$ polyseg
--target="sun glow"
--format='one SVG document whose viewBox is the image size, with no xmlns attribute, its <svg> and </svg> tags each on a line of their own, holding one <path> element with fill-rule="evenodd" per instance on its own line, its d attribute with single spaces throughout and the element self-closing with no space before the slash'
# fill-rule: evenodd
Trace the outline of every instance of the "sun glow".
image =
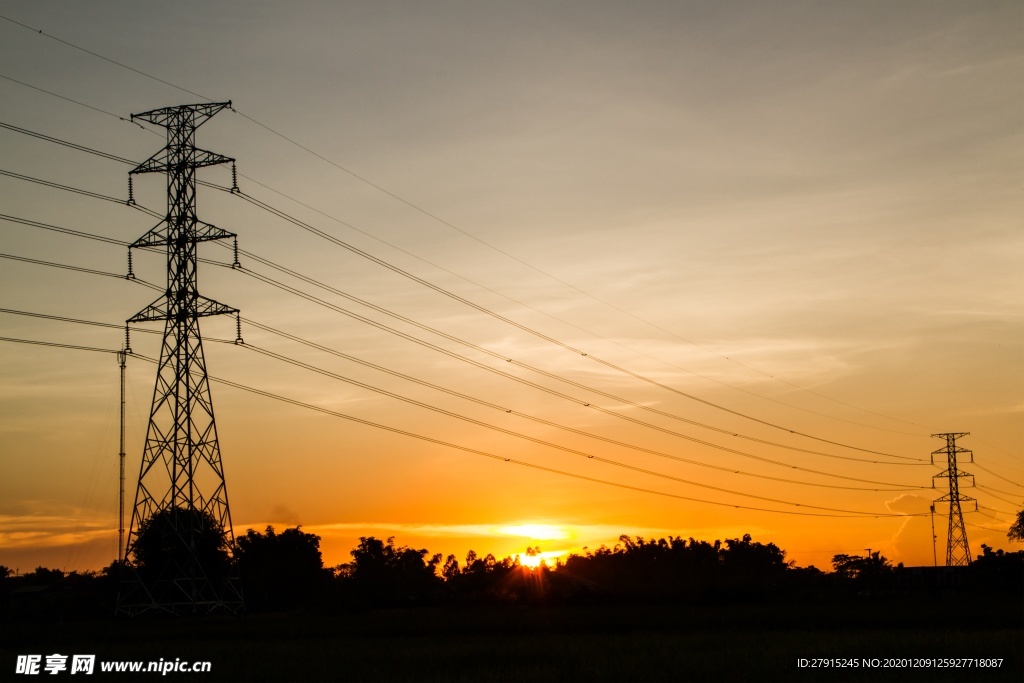
<svg viewBox="0 0 1024 683">
<path fill-rule="evenodd" d="M 533 540 L 564 540 L 570 538 L 570 533 L 563 527 L 548 524 L 527 523 L 523 524 L 503 526 L 498 530 L 501 534 L 511 536 L 516 536 Z"/>
</svg>

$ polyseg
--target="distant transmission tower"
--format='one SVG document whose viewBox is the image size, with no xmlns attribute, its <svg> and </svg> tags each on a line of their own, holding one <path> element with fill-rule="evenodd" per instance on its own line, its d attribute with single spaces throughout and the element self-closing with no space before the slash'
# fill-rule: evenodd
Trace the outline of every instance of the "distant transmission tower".
<svg viewBox="0 0 1024 683">
<path fill-rule="evenodd" d="M 961 508 L 961 502 L 974 502 L 977 510 L 977 500 L 959 493 L 959 478 L 964 477 L 972 477 L 974 475 L 958 470 L 957 459 L 958 454 L 970 454 L 970 462 L 973 462 L 973 454 L 970 450 L 958 447 L 957 438 L 969 435 L 969 433 L 942 433 L 930 435 L 945 440 L 946 445 L 932 453 L 932 464 L 935 464 L 935 456 L 945 454 L 948 466 L 947 470 L 933 477 L 933 488 L 935 478 L 948 478 L 949 492 L 934 501 L 937 502 L 949 502 L 949 513 L 946 566 L 965 566 L 970 564 L 971 556 Z"/>
<path fill-rule="evenodd" d="M 178 614 L 198 614 L 221 610 L 240 612 L 244 605 L 236 568 L 224 561 L 223 548 L 234 540 L 211 395 L 199 326 L 201 316 L 235 314 L 240 338 L 238 310 L 202 296 L 197 292 L 197 247 L 200 242 L 237 237 L 229 232 L 199 220 L 196 215 L 196 170 L 208 166 L 235 162 L 232 158 L 195 148 L 195 129 L 231 103 L 227 102 L 168 107 L 132 115 L 132 120 L 143 120 L 167 129 L 167 146 L 129 172 L 129 203 L 133 203 L 132 177 L 140 173 L 165 173 L 167 178 L 167 217 L 129 246 L 129 278 L 135 277 L 131 271 L 131 249 L 160 247 L 166 250 L 167 292 L 126 322 L 164 321 L 165 328 L 127 546 L 134 554 L 135 565 L 121 584 L 117 613 L 131 615 L 153 609 Z"/>
</svg>

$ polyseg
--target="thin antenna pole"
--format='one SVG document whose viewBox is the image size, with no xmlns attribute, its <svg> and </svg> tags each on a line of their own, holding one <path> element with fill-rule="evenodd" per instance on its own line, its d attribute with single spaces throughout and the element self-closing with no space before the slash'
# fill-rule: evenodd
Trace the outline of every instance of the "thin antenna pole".
<svg viewBox="0 0 1024 683">
<path fill-rule="evenodd" d="M 125 373 L 127 352 L 123 350 L 117 353 L 120 372 L 120 436 L 119 459 L 119 516 L 118 539 L 118 560 L 122 562 L 126 559 L 126 550 L 124 540 L 125 524 L 124 504 L 125 498 L 125 408 Z"/>
<path fill-rule="evenodd" d="M 936 546 L 937 542 L 937 537 L 935 533 L 935 521 L 934 523 L 935 507 L 933 503 L 930 507 L 931 528 L 933 549 L 933 566 L 937 566 L 937 550 Z"/>
</svg>

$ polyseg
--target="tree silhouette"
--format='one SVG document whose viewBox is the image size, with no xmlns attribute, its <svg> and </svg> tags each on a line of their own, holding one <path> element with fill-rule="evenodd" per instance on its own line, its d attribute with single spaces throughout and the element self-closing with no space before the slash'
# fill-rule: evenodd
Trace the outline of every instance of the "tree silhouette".
<svg viewBox="0 0 1024 683">
<path fill-rule="evenodd" d="M 452 581 L 461 573 L 458 561 L 453 554 L 449 554 L 446 559 L 441 572 L 442 576 L 446 582 Z"/>
<path fill-rule="evenodd" d="M 215 518 L 208 512 L 198 509 L 170 508 L 156 513 L 140 524 L 138 533 L 129 548 L 129 554 L 140 575 L 147 580 L 173 576 L 178 569 L 189 566 L 193 553 L 198 566 L 208 578 L 222 578 L 227 576 L 231 562 L 226 534 Z"/>
<path fill-rule="evenodd" d="M 1017 516 L 1015 521 L 1009 528 L 1007 535 L 1009 540 L 1019 542 L 1024 542 L 1024 509 L 1022 509 L 1017 512 Z"/>
<path fill-rule="evenodd" d="M 303 532 L 300 527 L 289 528 L 278 534 L 272 526 L 267 526 L 263 534 L 250 529 L 235 541 L 234 555 L 238 564 L 247 601 L 251 608 L 276 608 L 310 601 L 324 592 L 329 575 L 324 568 L 320 548 L 320 537 L 314 534 Z"/>
<path fill-rule="evenodd" d="M 394 544 L 394 537 L 389 537 L 385 543 L 373 536 L 360 538 L 358 547 L 350 551 L 353 561 L 340 567 L 339 576 L 353 588 L 353 596 L 357 601 L 375 603 L 420 601 L 440 586 L 440 579 L 434 570 L 441 561 L 441 554 L 434 555 L 428 562 L 425 558 L 429 552 L 425 549 L 417 550 L 403 546 L 398 548 Z"/>
</svg>

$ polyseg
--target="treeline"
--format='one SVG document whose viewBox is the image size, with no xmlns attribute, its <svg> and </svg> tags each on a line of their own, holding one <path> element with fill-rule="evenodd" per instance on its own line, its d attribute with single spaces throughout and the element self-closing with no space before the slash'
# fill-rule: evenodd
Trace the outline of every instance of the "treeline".
<svg viewBox="0 0 1024 683">
<path fill-rule="evenodd" d="M 750 536 L 711 542 L 675 537 L 648 540 L 622 536 L 616 546 L 568 556 L 565 560 L 528 569 L 517 557 L 494 558 L 470 552 L 464 560 L 395 544 L 394 539 L 361 538 L 348 563 L 325 568 L 320 549 L 320 538 L 297 527 L 279 532 L 269 526 L 262 533 L 250 529 L 230 548 L 216 537 L 205 551 L 208 563 L 237 564 L 248 610 L 256 612 L 363 609 L 445 604 L 561 604 L 634 601 L 739 603 L 857 598 L 861 596 L 920 593 L 950 594 L 1001 593 L 1018 600 L 1024 588 L 1024 552 L 994 551 L 986 545 L 971 566 L 960 568 L 907 568 L 893 565 L 877 551 L 864 556 L 835 555 L 830 572 L 795 566 L 775 544 L 755 542 Z M 0 613 L 10 619 L 102 616 L 112 614 L 121 577 L 125 571 L 159 572 L 162 564 L 174 561 L 174 549 L 142 539 L 133 549 L 133 567 L 114 563 L 99 572 L 63 572 L 42 567 L 17 577 L 0 565 Z"/>
</svg>

